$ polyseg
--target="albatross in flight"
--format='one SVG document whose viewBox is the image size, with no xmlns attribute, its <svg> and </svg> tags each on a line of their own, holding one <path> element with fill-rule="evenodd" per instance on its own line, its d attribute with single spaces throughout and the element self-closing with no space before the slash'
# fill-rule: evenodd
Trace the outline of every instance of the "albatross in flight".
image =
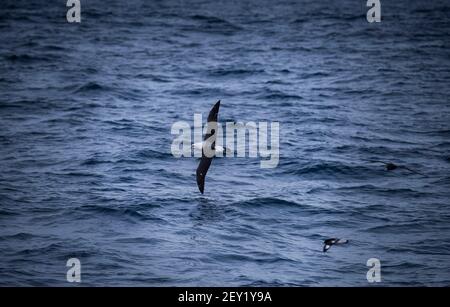
<svg viewBox="0 0 450 307">
<path fill-rule="evenodd" d="M 199 189 L 202 194 L 204 193 L 205 178 L 214 156 L 216 148 L 215 144 L 216 140 L 216 136 L 218 115 L 220 104 L 220 99 L 213 107 L 210 112 L 207 119 L 207 132 L 202 143 L 202 156 L 199 163 L 198 167 L 196 171 L 196 176 L 197 184 Z M 199 146 L 197 144 L 193 144 L 193 147 Z"/>
</svg>

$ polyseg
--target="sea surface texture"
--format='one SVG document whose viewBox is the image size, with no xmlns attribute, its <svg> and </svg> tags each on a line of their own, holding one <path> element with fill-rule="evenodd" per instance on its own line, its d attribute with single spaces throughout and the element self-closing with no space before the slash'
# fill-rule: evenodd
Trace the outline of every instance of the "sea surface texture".
<svg viewBox="0 0 450 307">
<path fill-rule="evenodd" d="M 367 286 L 368 259 L 376 257 L 381 263 L 381 286 L 449 286 L 450 282 L 450 5 L 449 1 L 381 1 L 381 23 L 368 23 L 366 1 L 269 1 L 265 0 L 213 1 L 105 1 L 81 0 L 81 23 L 68 23 L 66 1 L 2 0 L 0 12 L 0 285 L 41 286 Z M 261 157 L 215 158 L 207 175 L 204 196 L 198 191 L 195 174 L 199 159 L 192 157 L 175 158 L 171 152 L 173 124 L 179 120 L 193 124 L 194 113 L 202 113 L 204 122 L 213 104 L 221 98 L 219 122 L 280 122 L 280 159 L 277 168 L 261 169 Z M 78 258 L 81 263 L 81 284 L 66 282 L 68 258 Z M 323 253 L 323 240 L 334 237 L 350 240 Z M 390 171 L 375 160 L 391 162 L 403 167 Z"/>
</svg>

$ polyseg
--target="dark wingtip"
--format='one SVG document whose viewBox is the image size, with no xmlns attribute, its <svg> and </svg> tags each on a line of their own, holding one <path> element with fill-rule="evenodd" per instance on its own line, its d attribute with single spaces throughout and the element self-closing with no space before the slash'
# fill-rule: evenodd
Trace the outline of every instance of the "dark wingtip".
<svg viewBox="0 0 450 307">
<path fill-rule="evenodd" d="M 202 184 L 198 182 L 197 181 L 197 185 L 199 190 L 201 194 L 204 194 L 204 186 L 202 186 Z"/>
<path fill-rule="evenodd" d="M 197 185 L 200 192 L 202 195 L 204 192 L 204 187 L 202 187 L 200 183 L 197 182 Z"/>
<path fill-rule="evenodd" d="M 220 100 L 218 100 L 214 105 L 210 111 L 208 116 L 208 120 L 206 121 L 210 122 L 213 121 L 217 121 L 217 118 L 220 106 Z"/>
</svg>

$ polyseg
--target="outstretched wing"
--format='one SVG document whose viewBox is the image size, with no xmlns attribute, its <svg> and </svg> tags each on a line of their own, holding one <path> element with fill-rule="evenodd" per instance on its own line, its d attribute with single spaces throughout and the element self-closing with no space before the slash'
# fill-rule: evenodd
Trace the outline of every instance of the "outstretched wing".
<svg viewBox="0 0 450 307">
<path fill-rule="evenodd" d="M 197 184 L 199 189 L 202 194 L 204 193 L 205 178 L 212 161 L 212 157 L 207 157 L 202 148 L 202 157 L 198 166 L 196 173 Z M 208 133 L 206 134 L 204 139 L 203 146 L 205 146 L 207 140 L 216 133 L 217 127 L 217 123 L 218 115 L 220 104 L 220 99 L 213 107 L 210 112 L 208 116 L 207 125 L 207 129 Z M 212 138 L 211 148 L 215 148 L 215 138 Z M 211 126 L 214 125 L 214 127 Z"/>
<path fill-rule="evenodd" d="M 411 169 L 407 167 L 403 166 L 403 168 L 413 173 L 418 174 L 425 177 L 429 177 L 428 176 L 424 174 L 417 171 Z"/>
<path fill-rule="evenodd" d="M 334 243 L 335 245 L 335 243 L 337 239 L 335 238 L 332 238 L 324 240 L 323 252 L 326 252 Z"/>
<path fill-rule="evenodd" d="M 210 111 L 210 112 L 207 119 L 207 134 L 205 134 L 204 141 L 208 140 L 215 132 L 215 131 L 217 128 L 218 115 L 220 104 L 220 100 L 216 102 L 216 103 Z"/>
<path fill-rule="evenodd" d="M 381 163 L 387 165 L 388 163 L 383 161 L 377 160 L 369 160 L 369 162 L 376 163 Z"/>
<path fill-rule="evenodd" d="M 202 194 L 204 193 L 204 189 L 205 181 L 206 174 L 211 164 L 213 158 L 209 158 L 203 155 L 198 166 L 196 173 L 197 184 L 199 189 Z"/>
</svg>

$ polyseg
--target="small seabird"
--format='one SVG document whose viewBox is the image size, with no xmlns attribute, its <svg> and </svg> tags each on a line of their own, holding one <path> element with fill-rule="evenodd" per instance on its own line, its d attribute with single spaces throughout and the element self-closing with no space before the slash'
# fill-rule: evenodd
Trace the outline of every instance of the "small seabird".
<svg viewBox="0 0 450 307">
<path fill-rule="evenodd" d="M 220 104 L 220 99 L 213 107 L 210 112 L 207 119 L 207 132 L 202 143 L 202 156 L 199 163 L 198 167 L 196 171 L 196 176 L 197 184 L 199 189 L 202 194 L 204 193 L 205 178 L 214 156 L 209 154 L 205 153 L 205 149 L 208 150 L 208 146 L 210 145 L 211 150 L 215 152 L 216 148 L 215 146 L 217 126 L 218 115 Z"/>
<path fill-rule="evenodd" d="M 331 238 L 329 239 L 324 240 L 324 243 L 323 252 L 325 252 L 333 245 L 341 244 L 345 244 L 349 242 L 349 241 L 345 239 Z"/>
<path fill-rule="evenodd" d="M 388 162 L 390 163 L 385 163 L 386 170 L 391 171 L 389 170 L 394 170 L 399 167 L 393 163 Z"/>
<path fill-rule="evenodd" d="M 396 170 L 394 169 L 400 168 L 405 169 L 413 173 L 421 175 L 425 177 L 427 177 L 426 175 L 419 172 L 413 170 L 405 166 L 397 165 L 391 162 L 387 162 L 376 160 L 370 162 L 379 163 L 385 164 L 385 167 L 387 171 Z"/>
</svg>

